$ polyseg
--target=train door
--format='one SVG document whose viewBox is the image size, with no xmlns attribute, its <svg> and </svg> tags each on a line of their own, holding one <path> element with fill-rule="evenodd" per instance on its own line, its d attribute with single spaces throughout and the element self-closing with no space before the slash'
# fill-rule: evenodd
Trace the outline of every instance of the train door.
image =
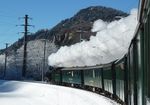
<svg viewBox="0 0 150 105">
<path fill-rule="evenodd" d="M 142 40 L 141 35 L 142 37 L 141 27 L 137 34 L 135 45 L 135 58 L 136 62 L 134 63 L 136 63 L 137 75 L 138 73 L 137 78 L 137 101 L 138 105 L 144 105 L 143 102 L 143 75 L 144 71 L 142 61 L 143 56 L 142 53 L 143 49 L 142 51 L 142 42 L 141 44 Z"/>
<path fill-rule="evenodd" d="M 128 89 L 129 101 L 128 100 L 129 104 L 130 105 L 137 105 L 137 71 L 135 63 L 136 65 L 136 61 L 135 57 L 136 59 L 135 54 L 135 47 L 134 40 L 131 46 L 130 46 L 128 58 L 128 66 L 129 64 L 128 69 L 128 74 L 129 72 L 128 77 L 128 81 L 129 79 L 128 84 L 129 82 L 128 87 L 129 85 Z"/>
</svg>

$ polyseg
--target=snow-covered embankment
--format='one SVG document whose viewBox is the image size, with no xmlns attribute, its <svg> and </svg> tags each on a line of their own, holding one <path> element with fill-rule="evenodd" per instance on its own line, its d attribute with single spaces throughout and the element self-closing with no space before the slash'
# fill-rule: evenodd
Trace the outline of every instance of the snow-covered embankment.
<svg viewBox="0 0 150 105">
<path fill-rule="evenodd" d="M 64 87 L 52 85 L 37 83 L 26 82 L 8 81 L 0 81 L 0 105 L 117 105 L 116 103 L 104 97 L 94 93 L 88 92 L 81 90 Z"/>
</svg>

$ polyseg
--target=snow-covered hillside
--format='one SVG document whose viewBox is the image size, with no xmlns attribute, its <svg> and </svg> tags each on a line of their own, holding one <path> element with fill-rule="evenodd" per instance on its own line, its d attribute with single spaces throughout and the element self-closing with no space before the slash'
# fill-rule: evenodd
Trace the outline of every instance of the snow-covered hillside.
<svg viewBox="0 0 150 105">
<path fill-rule="evenodd" d="M 32 41 L 29 41 L 27 45 L 27 75 L 25 75 L 29 78 L 33 78 L 37 80 L 41 79 L 41 71 L 43 68 L 44 61 L 43 63 L 44 55 L 44 40 L 36 40 Z M 7 80 L 8 79 L 17 79 L 21 78 L 22 71 L 23 53 L 23 45 L 21 48 L 16 51 L 10 52 L 12 53 L 8 55 L 6 75 Z M 56 46 L 53 42 L 46 40 L 45 60 L 45 64 L 46 66 L 44 71 L 46 72 L 48 69 L 48 64 L 47 66 L 48 59 L 47 61 L 48 55 L 49 55 L 54 52 L 56 52 L 58 48 Z M 0 55 L 0 75 L 2 78 L 4 71 L 4 59 L 5 55 Z"/>
<path fill-rule="evenodd" d="M 119 105 L 111 100 L 99 95 L 89 92 L 81 90 L 64 87 L 52 85 L 43 84 L 39 83 L 24 82 L 10 81 L 0 81 L 0 105 Z"/>
</svg>

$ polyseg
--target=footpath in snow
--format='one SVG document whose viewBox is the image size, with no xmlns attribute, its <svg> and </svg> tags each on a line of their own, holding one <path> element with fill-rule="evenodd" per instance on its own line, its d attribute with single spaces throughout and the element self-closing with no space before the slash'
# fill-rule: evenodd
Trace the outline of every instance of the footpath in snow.
<svg viewBox="0 0 150 105">
<path fill-rule="evenodd" d="M 24 82 L 12 81 L 4 81 L 0 80 L 0 105 L 119 105 L 111 100 L 97 94 L 81 90 L 65 87 L 52 85 L 39 83 Z"/>
</svg>

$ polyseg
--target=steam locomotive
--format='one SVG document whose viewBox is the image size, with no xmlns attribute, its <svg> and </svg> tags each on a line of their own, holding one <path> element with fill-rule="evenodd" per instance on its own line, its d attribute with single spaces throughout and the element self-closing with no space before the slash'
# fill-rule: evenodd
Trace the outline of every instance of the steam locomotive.
<svg viewBox="0 0 150 105">
<path fill-rule="evenodd" d="M 150 51 L 150 0 L 140 0 L 139 5 L 138 21 L 138 25 L 133 39 L 129 46 L 128 51 L 122 59 L 118 60 L 112 62 L 107 64 L 85 67 L 56 68 L 50 68 L 50 73 L 49 77 L 51 82 L 54 84 L 72 87 L 94 92 L 103 95 L 112 99 L 123 105 L 150 105 Z"/>
</svg>

